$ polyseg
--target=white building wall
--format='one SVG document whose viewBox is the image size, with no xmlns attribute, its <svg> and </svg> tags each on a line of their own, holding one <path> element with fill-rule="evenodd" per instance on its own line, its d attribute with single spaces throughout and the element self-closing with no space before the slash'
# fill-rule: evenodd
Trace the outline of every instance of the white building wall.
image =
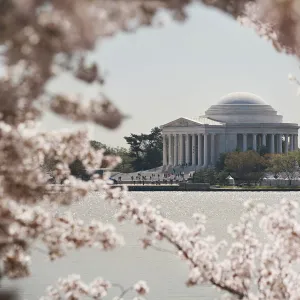
<svg viewBox="0 0 300 300">
<path fill-rule="evenodd" d="M 216 125 L 202 124 L 196 125 L 187 119 L 185 124 L 167 124 L 163 126 L 163 134 L 170 136 L 178 135 L 179 142 L 178 149 L 178 160 L 175 159 L 175 165 L 179 165 L 184 163 L 191 164 L 194 166 L 202 167 L 211 165 L 212 159 L 215 163 L 219 157 L 220 153 L 231 152 L 236 150 L 239 145 L 240 151 L 245 151 L 249 148 L 253 147 L 253 137 L 257 137 L 256 142 L 257 146 L 261 145 L 264 136 L 266 137 L 266 141 L 269 149 L 271 149 L 271 141 L 273 140 L 273 152 L 277 153 L 278 151 L 276 145 L 277 141 L 276 137 L 278 134 L 295 135 L 291 141 L 297 145 L 298 129 L 299 128 L 297 124 L 290 123 L 270 124 L 228 124 Z M 198 137 L 200 134 L 202 148 L 199 154 L 192 150 L 192 136 L 197 134 L 196 143 L 196 150 L 198 145 Z M 214 145 L 215 155 L 211 155 L 211 134 L 215 134 Z M 172 161 L 175 155 L 174 147 L 171 147 L 170 152 L 164 145 L 164 149 L 170 153 L 171 153 Z M 207 135 L 207 144 L 206 151 L 204 148 L 204 135 Z M 206 164 L 204 162 L 204 155 L 205 151 L 207 153 Z M 247 146 L 245 149 L 244 145 L 245 137 L 247 137 Z M 198 157 L 201 156 L 201 163 L 199 166 Z M 273 133 L 274 139 L 270 138 Z M 187 134 L 189 140 L 187 144 Z M 168 165 L 173 165 L 173 160 L 172 162 Z M 293 149 L 298 147 L 294 146 Z M 197 155 L 197 157 L 191 158 Z"/>
</svg>

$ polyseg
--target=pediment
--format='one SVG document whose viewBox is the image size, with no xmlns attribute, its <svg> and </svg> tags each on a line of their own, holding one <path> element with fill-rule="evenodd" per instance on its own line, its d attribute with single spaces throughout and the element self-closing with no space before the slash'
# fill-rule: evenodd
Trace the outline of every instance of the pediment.
<svg viewBox="0 0 300 300">
<path fill-rule="evenodd" d="M 182 127 L 197 126 L 202 125 L 198 122 L 190 119 L 184 118 L 183 117 L 178 119 L 177 119 L 161 126 L 161 127 L 165 128 L 166 127 Z"/>
</svg>

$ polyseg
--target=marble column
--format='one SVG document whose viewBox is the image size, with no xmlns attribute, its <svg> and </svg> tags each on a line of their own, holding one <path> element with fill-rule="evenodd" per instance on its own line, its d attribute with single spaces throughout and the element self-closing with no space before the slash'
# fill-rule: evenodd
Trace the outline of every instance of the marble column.
<svg viewBox="0 0 300 300">
<path fill-rule="evenodd" d="M 297 150 L 296 143 L 296 135 L 293 135 L 293 148 L 295 152 Z"/>
<path fill-rule="evenodd" d="M 284 152 L 287 153 L 288 153 L 288 134 L 285 134 L 285 147 Z"/>
<path fill-rule="evenodd" d="M 295 135 L 294 134 L 290 135 L 292 136 L 292 146 L 294 152 L 295 150 Z"/>
<path fill-rule="evenodd" d="M 191 134 L 188 134 L 188 166 L 191 162 Z"/>
<path fill-rule="evenodd" d="M 185 136 L 185 163 L 188 164 L 189 164 L 189 136 L 187 133 Z"/>
<path fill-rule="evenodd" d="M 169 140 L 169 158 L 168 165 L 173 165 L 173 161 L 172 150 L 172 136 L 170 133 L 168 138 Z"/>
<path fill-rule="evenodd" d="M 243 150 L 244 152 L 247 151 L 247 134 L 243 134 Z"/>
<path fill-rule="evenodd" d="M 202 164 L 202 134 L 198 134 L 198 166 L 202 166 L 203 162 Z"/>
<path fill-rule="evenodd" d="M 282 134 L 279 134 L 278 137 L 278 153 L 282 153 Z"/>
<path fill-rule="evenodd" d="M 180 165 L 181 163 L 181 143 L 180 134 L 177 134 L 177 165 Z"/>
<path fill-rule="evenodd" d="M 164 166 L 167 165 L 167 145 L 166 140 L 166 136 L 164 133 L 163 138 L 163 164 Z"/>
<path fill-rule="evenodd" d="M 294 150 L 297 151 L 298 151 L 298 136 L 296 133 L 294 136 Z"/>
<path fill-rule="evenodd" d="M 192 164 L 193 166 L 196 165 L 196 135 L 194 134 L 192 134 Z"/>
<path fill-rule="evenodd" d="M 257 134 L 253 134 L 253 150 L 256 151 L 257 151 Z"/>
<path fill-rule="evenodd" d="M 203 166 L 206 167 L 208 166 L 208 135 L 206 132 L 204 135 L 204 162 Z"/>
<path fill-rule="evenodd" d="M 290 151 L 294 151 L 294 136 L 292 133 L 290 136 Z"/>
<path fill-rule="evenodd" d="M 215 163 L 215 134 L 213 133 L 209 136 L 211 136 L 211 154 L 210 152 L 211 158 L 211 164 L 214 165 Z"/>
<path fill-rule="evenodd" d="M 174 152 L 173 165 L 176 166 L 178 165 L 178 138 L 177 134 L 174 134 Z"/>
<path fill-rule="evenodd" d="M 271 145 L 270 149 L 270 153 L 272 153 L 273 155 L 274 151 L 274 145 L 275 147 L 274 142 L 274 134 L 271 134 L 271 140 L 270 143 L 271 143 L 270 147 Z"/>
<path fill-rule="evenodd" d="M 180 134 L 180 163 L 181 165 L 184 164 L 184 135 L 182 134 Z"/>
<path fill-rule="evenodd" d="M 262 134 L 262 145 L 265 146 L 267 145 L 266 138 L 266 134 Z"/>
</svg>

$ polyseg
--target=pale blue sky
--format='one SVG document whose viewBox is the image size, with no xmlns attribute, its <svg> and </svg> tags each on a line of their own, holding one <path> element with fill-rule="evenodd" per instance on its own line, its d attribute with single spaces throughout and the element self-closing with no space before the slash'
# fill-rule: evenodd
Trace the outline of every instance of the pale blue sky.
<svg viewBox="0 0 300 300">
<path fill-rule="evenodd" d="M 100 127 L 95 128 L 94 139 L 113 146 L 125 146 L 123 137 L 132 133 L 145 133 L 155 126 L 161 125 L 182 116 L 191 117 L 202 115 L 209 106 L 218 102 L 219 98 L 228 93 L 236 91 L 251 92 L 257 94 L 284 116 L 284 121 L 300 123 L 300 99 L 296 94 L 297 87 L 289 83 L 287 74 L 292 73 L 300 76 L 298 62 L 295 58 L 276 52 L 269 42 L 259 37 L 250 29 L 242 27 L 236 22 L 214 10 L 198 5 L 190 8 L 190 16 L 188 21 L 182 24 L 172 23 L 161 29 L 142 28 L 135 34 L 121 34 L 102 43 L 93 55 L 96 60 L 109 74 L 103 90 L 121 109 L 126 114 L 130 114 L 131 118 L 125 121 L 120 129 L 113 131 L 106 130 Z M 66 78 L 62 78 L 57 82 L 53 82 L 51 87 L 57 90 L 76 92 L 80 91 L 88 95 L 95 94 L 95 88 L 91 87 L 87 89 L 77 83 L 71 82 Z M 75 128 L 73 124 L 65 122 L 49 113 L 43 120 L 42 128 L 49 130 L 64 127 Z"/>
</svg>

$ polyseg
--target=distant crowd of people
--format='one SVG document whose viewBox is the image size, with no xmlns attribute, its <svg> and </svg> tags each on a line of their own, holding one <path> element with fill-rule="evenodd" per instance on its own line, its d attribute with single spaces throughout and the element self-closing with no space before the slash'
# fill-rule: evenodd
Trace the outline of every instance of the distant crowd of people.
<svg viewBox="0 0 300 300">
<path fill-rule="evenodd" d="M 147 176 L 140 173 L 136 173 L 138 174 L 136 176 L 132 175 L 131 177 L 131 181 L 134 185 L 136 184 L 140 184 L 144 185 L 145 183 L 148 184 L 153 184 L 157 185 L 164 184 L 171 184 L 183 182 L 185 181 L 184 175 L 183 171 L 182 173 L 166 173 L 162 174 L 156 173 L 151 173 L 153 174 Z M 120 175 L 118 178 L 118 183 L 122 183 L 122 178 Z"/>
</svg>

